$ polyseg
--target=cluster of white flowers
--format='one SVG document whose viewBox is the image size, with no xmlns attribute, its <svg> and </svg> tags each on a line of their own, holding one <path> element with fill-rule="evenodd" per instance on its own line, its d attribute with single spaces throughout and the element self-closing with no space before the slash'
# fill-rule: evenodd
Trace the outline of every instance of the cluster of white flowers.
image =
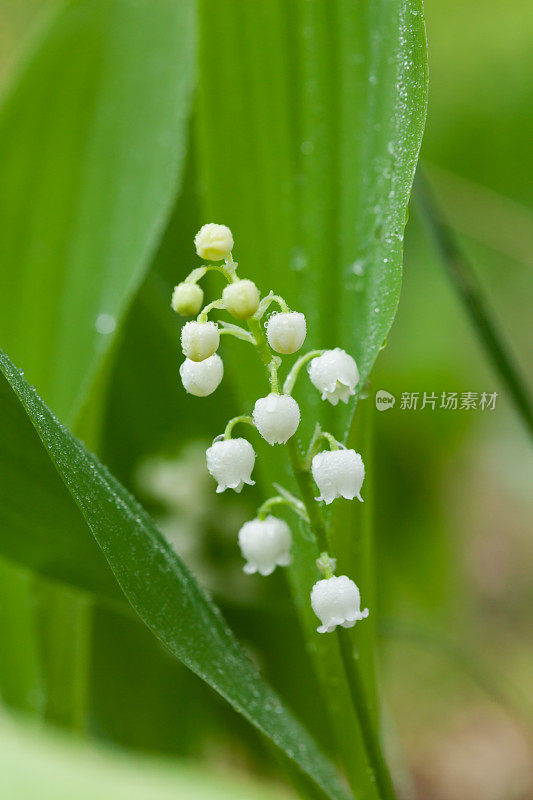
<svg viewBox="0 0 533 800">
<path fill-rule="evenodd" d="M 171 306 L 181 316 L 197 316 L 196 320 L 186 322 L 181 331 L 181 346 L 185 359 L 178 369 L 185 391 L 198 397 L 208 396 L 217 389 L 224 376 L 223 363 L 218 351 L 222 334 L 231 335 L 249 342 L 256 347 L 269 377 L 270 393 L 256 400 L 251 415 L 232 418 L 222 435 L 217 437 L 206 452 L 207 470 L 217 482 L 217 493 L 230 489 L 240 492 L 245 484 L 253 486 L 252 473 L 257 455 L 247 438 L 232 438 L 233 427 L 240 423 L 250 424 L 269 445 L 290 443 L 300 424 L 300 409 L 291 392 L 302 367 L 307 363 L 309 379 L 323 399 L 334 405 L 348 402 L 360 381 L 356 361 L 342 349 L 314 350 L 298 358 L 289 372 L 281 392 L 278 381 L 279 355 L 293 355 L 303 347 L 307 332 L 305 314 L 289 309 L 283 299 L 271 292 L 263 298 L 252 280 L 237 278 L 237 264 L 232 260 L 233 235 L 225 225 L 206 224 L 195 237 L 196 252 L 202 259 L 212 262 L 194 270 L 173 290 Z M 291 564 L 291 530 L 285 521 L 268 513 L 272 506 L 286 504 L 307 521 L 312 517 L 304 502 L 283 489 L 282 494 L 266 500 L 259 509 L 256 518 L 245 523 L 238 534 L 238 542 L 246 563 L 243 568 L 246 573 L 271 574 L 277 567 Z M 320 492 L 314 501 L 329 505 L 337 498 L 360 499 L 365 467 L 360 454 L 338 442 L 317 425 L 306 459 L 298 467 L 305 480 L 314 480 Z M 335 561 L 324 551 L 316 562 L 324 577 L 311 588 L 311 606 L 321 622 L 317 632 L 332 632 L 337 626 L 350 627 L 368 615 L 368 609 L 361 611 L 359 589 L 348 576 L 334 576 Z M 203 307 L 204 293 L 198 282 L 210 269 L 222 273 L 228 282 L 220 298 Z M 248 329 L 222 321 L 218 324 L 207 317 L 212 310 L 225 310 L 236 320 L 245 321 Z M 273 302 L 282 309 L 268 317 L 265 333 L 260 321 Z M 324 545 L 324 539 L 314 530 L 319 545 Z M 329 448 L 319 449 L 325 439 Z"/>
</svg>

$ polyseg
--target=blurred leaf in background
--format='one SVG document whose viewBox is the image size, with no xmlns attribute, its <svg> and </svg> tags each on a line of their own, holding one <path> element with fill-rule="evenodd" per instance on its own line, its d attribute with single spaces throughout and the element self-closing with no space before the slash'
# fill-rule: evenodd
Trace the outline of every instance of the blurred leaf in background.
<svg viewBox="0 0 533 800">
<path fill-rule="evenodd" d="M 3 263 L 0 290 L 5 306 L 0 317 L 0 335 L 4 346 L 39 387 L 58 415 L 73 423 L 103 353 L 131 297 L 139 285 L 172 204 L 185 151 L 187 123 L 194 68 L 195 19 L 193 2 L 129 2 L 122 0 L 65 3 L 45 26 L 40 43 L 29 56 L 8 94 L 0 120 L 0 181 L 3 187 L 0 211 L 0 245 Z"/>
</svg>

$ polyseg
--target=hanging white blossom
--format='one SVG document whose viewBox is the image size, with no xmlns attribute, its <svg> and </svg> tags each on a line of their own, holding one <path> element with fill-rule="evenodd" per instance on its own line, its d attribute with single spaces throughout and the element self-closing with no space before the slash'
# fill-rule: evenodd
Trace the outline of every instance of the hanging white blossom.
<svg viewBox="0 0 533 800">
<path fill-rule="evenodd" d="M 180 376 L 184 387 L 187 392 L 195 396 L 202 397 L 208 396 L 217 389 L 223 377 L 223 363 L 221 358 L 216 353 L 203 361 L 197 362 L 187 359 L 180 365 Z"/>
<path fill-rule="evenodd" d="M 294 353 L 300 349 L 306 337 L 306 320 L 304 314 L 297 312 L 281 312 L 272 315 L 268 320 L 267 325 L 267 338 L 270 345 L 276 352 L 285 355 Z"/>
<path fill-rule="evenodd" d="M 269 514 L 264 520 L 256 519 L 245 523 L 240 529 L 238 539 L 240 548 L 243 556 L 246 560 L 243 570 L 250 574 L 257 572 L 264 576 L 271 574 L 277 565 L 286 566 L 291 563 L 290 547 L 292 539 L 290 529 L 285 521 Z"/>
<path fill-rule="evenodd" d="M 351 396 L 355 394 L 355 388 L 359 380 L 359 374 L 355 360 L 343 350 L 339 348 L 327 351 L 320 356 L 313 359 L 308 368 L 309 377 L 314 386 L 320 391 L 322 400 L 328 400 L 332 405 L 336 405 L 340 400 L 346 404 Z"/>
<path fill-rule="evenodd" d="M 360 592 L 355 583 L 349 577 L 344 576 L 335 576 L 318 581 L 313 587 L 311 593 L 311 603 L 313 610 L 322 623 L 317 629 L 318 633 L 333 632 L 338 624 L 345 628 L 350 628 L 358 621 L 368 617 L 368 609 L 360 610 Z"/>
<path fill-rule="evenodd" d="M 340 497 L 350 500 L 356 497 L 362 501 L 360 493 L 364 478 L 364 466 L 361 456 L 353 450 L 347 449 L 340 449 L 331 451 L 327 450 L 319 453 L 312 458 L 312 475 L 321 493 L 317 500 L 322 500 L 329 505 L 335 498 Z"/>
<path fill-rule="evenodd" d="M 297 430 L 300 419 L 300 411 L 297 403 L 291 395 L 270 394 L 256 401 L 253 412 L 253 421 L 262 437 L 271 445 L 285 443 Z"/>
<path fill-rule="evenodd" d="M 244 484 L 254 485 L 255 481 L 251 480 L 251 475 L 255 460 L 255 453 L 251 444 L 245 438 L 237 438 L 214 442 L 206 451 L 207 468 L 212 477 L 218 482 L 217 493 L 223 492 L 227 487 L 240 492 Z"/>
</svg>

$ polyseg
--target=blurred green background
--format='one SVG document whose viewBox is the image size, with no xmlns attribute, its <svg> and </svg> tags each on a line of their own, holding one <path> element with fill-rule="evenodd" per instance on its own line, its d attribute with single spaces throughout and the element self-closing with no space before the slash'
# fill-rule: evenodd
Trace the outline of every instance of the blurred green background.
<svg viewBox="0 0 533 800">
<path fill-rule="evenodd" d="M 407 234 L 403 288 L 397 318 L 372 376 L 372 393 L 383 388 L 396 396 L 394 409 L 374 413 L 376 474 L 375 489 L 378 595 L 384 622 L 380 630 L 380 667 L 390 714 L 420 800 L 525 800 L 532 797 L 533 645 L 531 634 L 533 543 L 531 534 L 533 511 L 531 442 L 445 274 L 424 222 L 412 204 Z M 475 267 L 496 318 L 525 376 L 533 383 L 532 339 L 533 187 L 529 168 L 533 135 L 533 16 L 521 0 L 426 0 L 430 70 L 430 101 L 422 157 L 440 198 Z M 281 577 L 276 576 L 275 590 L 243 579 L 232 543 L 234 528 L 254 510 L 249 500 L 215 497 L 203 470 L 203 446 L 215 424 L 192 416 L 190 441 L 167 438 L 168 404 L 158 405 L 157 393 L 146 391 L 146 405 L 153 423 L 132 439 L 129 410 L 110 392 L 103 456 L 119 477 L 140 494 L 199 578 L 216 595 L 230 623 L 278 689 L 314 729 L 319 728 L 319 713 L 305 706 L 309 677 L 287 684 L 287 676 L 298 674 L 302 646 Z M 276 781 L 266 744 L 192 675 L 165 655 L 151 636 L 109 610 L 96 609 L 93 623 L 94 649 L 91 684 L 91 730 L 96 738 L 150 752 L 188 756 L 232 777 L 249 769 Z M 0 2 L 0 80 L 4 84 L 23 40 L 47 2 Z M 499 392 L 495 410 L 400 409 L 402 392 Z M 131 309 L 113 379 L 124 388 L 133 381 L 136 344 L 149 303 L 137 301 Z M 175 377 L 161 348 L 161 392 L 175 391 Z M 177 242 L 167 234 L 155 263 L 168 270 L 168 241 Z M 209 412 L 224 420 L 225 410 L 211 404 Z M 179 265 L 168 281 L 183 277 Z M 188 480 L 181 494 L 174 489 Z M 276 637 L 275 653 L 268 644 Z"/>
</svg>

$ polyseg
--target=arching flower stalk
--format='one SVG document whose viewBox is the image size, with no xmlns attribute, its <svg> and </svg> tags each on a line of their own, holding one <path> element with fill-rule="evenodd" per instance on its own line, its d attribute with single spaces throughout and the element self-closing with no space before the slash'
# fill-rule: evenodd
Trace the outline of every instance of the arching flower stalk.
<svg viewBox="0 0 533 800">
<path fill-rule="evenodd" d="M 187 321 L 181 330 L 181 347 L 186 357 L 179 370 L 184 390 L 200 398 L 216 391 L 223 378 L 223 362 L 218 352 L 221 335 L 239 338 L 253 345 L 264 367 L 269 386 L 268 394 L 257 399 L 250 415 L 237 416 L 229 421 L 223 434 L 216 437 L 206 453 L 208 471 L 217 482 L 217 493 L 230 489 L 240 493 L 244 485 L 255 484 L 251 478 L 256 456 L 253 445 L 244 436 L 232 437 L 235 426 L 244 424 L 254 428 L 271 446 L 285 444 L 301 495 L 301 500 L 277 485 L 278 494 L 265 500 L 258 510 L 256 518 L 245 523 L 238 534 L 238 542 L 245 561 L 243 568 L 246 573 L 271 574 L 277 566 L 288 566 L 291 562 L 291 544 L 294 535 L 286 521 L 269 512 L 284 505 L 310 525 L 321 554 L 316 566 L 323 577 L 310 588 L 310 603 L 321 623 L 318 633 L 332 632 L 337 626 L 350 627 L 368 615 L 368 609 L 361 611 L 359 589 L 348 575 L 335 576 L 336 561 L 329 554 L 325 527 L 320 502 L 328 505 L 340 497 L 350 500 L 359 499 L 364 477 L 364 465 L 360 455 L 342 444 L 317 424 L 305 458 L 301 457 L 294 438 L 300 422 L 300 408 L 291 393 L 304 364 L 311 383 L 320 393 L 321 399 L 335 406 L 340 401 L 346 403 L 354 393 L 360 378 L 355 360 L 342 349 L 310 351 L 298 357 L 281 387 L 278 372 L 282 364 L 281 356 L 292 355 L 302 348 L 307 332 L 305 315 L 290 308 L 284 298 L 271 292 L 262 298 L 258 288 L 251 280 L 239 277 L 231 252 L 234 243 L 231 231 L 224 225 L 206 224 L 195 236 L 197 255 L 211 262 L 193 270 L 174 290 L 170 306 L 182 316 L 196 316 L 195 320 Z M 198 283 L 208 271 L 220 272 L 226 280 L 221 296 L 203 307 L 204 293 Z M 228 313 L 235 320 L 246 323 L 247 328 L 223 320 L 215 321 L 209 318 L 215 311 Z M 279 309 L 267 320 L 265 332 L 261 319 L 274 303 Z"/>
</svg>

